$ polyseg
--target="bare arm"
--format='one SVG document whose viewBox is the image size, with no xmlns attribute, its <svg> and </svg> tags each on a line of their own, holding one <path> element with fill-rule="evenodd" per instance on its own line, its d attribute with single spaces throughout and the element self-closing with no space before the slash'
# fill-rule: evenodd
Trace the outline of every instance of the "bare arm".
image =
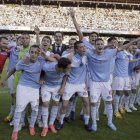
<svg viewBox="0 0 140 140">
<path fill-rule="evenodd" d="M 79 26 L 75 17 L 75 12 L 72 7 L 71 9 L 70 7 L 69 12 L 71 17 L 73 21 L 73 23 L 76 29 L 77 33 L 79 37 L 79 40 L 82 40 L 83 38 L 83 34 Z"/>
<path fill-rule="evenodd" d="M 59 95 L 62 95 L 64 92 L 64 90 L 68 76 L 69 75 L 65 75 L 63 78 L 60 89 L 58 91 Z"/>
<path fill-rule="evenodd" d="M 34 31 L 36 35 L 36 44 L 39 45 L 40 45 L 40 40 L 39 33 L 40 35 L 40 30 L 37 25 L 36 27 L 35 25 L 34 30 Z"/>
<path fill-rule="evenodd" d="M 45 72 L 43 71 L 41 71 L 39 83 L 42 85 L 45 83 Z"/>
<path fill-rule="evenodd" d="M 12 75 L 16 72 L 16 68 L 15 67 L 7 74 L 9 75 L 7 75 L 5 80 L 6 80 Z"/>
<path fill-rule="evenodd" d="M 140 59 L 140 58 L 136 58 L 138 59 L 133 59 L 129 61 L 130 63 L 139 61 Z"/>
<path fill-rule="evenodd" d="M 129 43 L 125 44 L 126 45 L 120 46 L 122 47 L 118 49 L 119 51 L 124 50 L 128 47 L 134 43 L 138 41 L 140 41 L 140 37 L 136 38 L 138 39 L 135 39 Z"/>
</svg>

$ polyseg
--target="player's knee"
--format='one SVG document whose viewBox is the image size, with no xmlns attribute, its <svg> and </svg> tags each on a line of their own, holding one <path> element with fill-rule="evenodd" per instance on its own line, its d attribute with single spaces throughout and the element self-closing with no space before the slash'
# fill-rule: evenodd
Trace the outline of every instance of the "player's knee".
<svg viewBox="0 0 140 140">
<path fill-rule="evenodd" d="M 121 96 L 122 95 L 122 91 L 116 91 L 116 95 Z"/>
<path fill-rule="evenodd" d="M 93 102 L 92 101 L 91 106 L 95 107 L 97 104 L 97 102 Z"/>
<path fill-rule="evenodd" d="M 105 101 L 105 104 L 112 104 L 112 101 Z"/>
<path fill-rule="evenodd" d="M 64 110 L 66 109 L 68 105 L 68 101 L 64 101 L 62 106 Z"/>
<path fill-rule="evenodd" d="M 43 102 L 42 105 L 44 107 L 48 107 L 49 105 L 49 103 L 47 102 Z"/>
</svg>

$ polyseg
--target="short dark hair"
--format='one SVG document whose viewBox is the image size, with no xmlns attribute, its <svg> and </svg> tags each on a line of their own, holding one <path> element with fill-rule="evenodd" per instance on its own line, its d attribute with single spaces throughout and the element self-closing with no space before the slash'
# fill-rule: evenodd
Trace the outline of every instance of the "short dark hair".
<svg viewBox="0 0 140 140">
<path fill-rule="evenodd" d="M 62 37 L 64 36 L 63 32 L 59 31 L 57 31 L 54 33 L 54 37 L 57 33 L 59 33 L 63 36 Z"/>
<path fill-rule="evenodd" d="M 112 37 L 108 38 L 107 42 L 109 43 L 113 40 L 117 40 L 117 38 L 115 37 Z"/>
<path fill-rule="evenodd" d="M 29 48 L 31 49 L 32 48 L 36 48 L 40 49 L 39 46 L 40 45 L 35 45 L 37 44 L 33 45 Z"/>
<path fill-rule="evenodd" d="M 93 34 L 96 34 L 98 38 L 99 34 L 98 33 L 93 31 L 93 32 L 90 33 L 89 36 Z"/>
<path fill-rule="evenodd" d="M 70 43 L 70 40 L 73 40 L 77 41 L 76 38 L 70 38 L 69 41 Z"/>
<path fill-rule="evenodd" d="M 58 67 L 61 68 L 66 69 L 68 66 L 69 64 L 70 66 L 71 62 L 68 58 L 66 58 L 63 57 L 59 59 L 58 62 Z"/>
<path fill-rule="evenodd" d="M 84 43 L 81 41 L 76 41 L 74 44 L 74 49 L 77 49 L 78 48 L 78 44 Z"/>
<path fill-rule="evenodd" d="M 0 36 L 0 41 L 3 39 L 8 40 L 8 38 L 4 36 L 2 36 L 1 38 Z"/>
<path fill-rule="evenodd" d="M 129 43 L 131 41 L 124 41 L 123 44 L 124 45 Z"/>
<path fill-rule="evenodd" d="M 97 38 L 95 41 L 95 43 L 98 41 L 103 41 L 103 42 L 105 41 L 101 38 Z"/>
<path fill-rule="evenodd" d="M 49 36 L 45 36 L 41 39 L 44 40 L 42 39 L 46 38 L 50 40 L 50 44 L 52 44 L 52 40 Z"/>
</svg>

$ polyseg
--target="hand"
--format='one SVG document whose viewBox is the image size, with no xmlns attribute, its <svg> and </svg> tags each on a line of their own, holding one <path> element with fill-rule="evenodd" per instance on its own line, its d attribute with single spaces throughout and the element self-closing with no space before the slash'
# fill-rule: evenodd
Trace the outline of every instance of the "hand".
<svg viewBox="0 0 140 140">
<path fill-rule="evenodd" d="M 44 80 L 40 80 L 39 83 L 40 85 L 44 85 L 45 83 L 45 81 Z"/>
<path fill-rule="evenodd" d="M 6 85 L 5 81 L 0 81 L 0 86 L 1 88 L 5 86 L 6 86 Z"/>
<path fill-rule="evenodd" d="M 46 52 L 42 50 L 41 49 L 40 53 L 42 57 L 46 58 Z"/>
<path fill-rule="evenodd" d="M 30 60 L 29 57 L 26 56 L 22 58 L 23 63 L 25 64 L 29 64 Z"/>
<path fill-rule="evenodd" d="M 40 30 L 37 25 L 36 27 L 35 25 L 34 30 L 35 34 L 38 35 L 40 34 Z"/>
<path fill-rule="evenodd" d="M 58 91 L 58 93 L 60 96 L 63 95 L 64 91 L 64 88 L 60 88 Z"/>
<path fill-rule="evenodd" d="M 71 17 L 75 17 L 75 12 L 73 8 L 69 8 L 69 13 Z"/>
</svg>

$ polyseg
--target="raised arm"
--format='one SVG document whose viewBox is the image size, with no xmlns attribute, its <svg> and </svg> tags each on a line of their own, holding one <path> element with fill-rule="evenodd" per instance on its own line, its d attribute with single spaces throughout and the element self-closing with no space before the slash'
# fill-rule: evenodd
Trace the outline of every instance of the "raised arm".
<svg viewBox="0 0 140 140">
<path fill-rule="evenodd" d="M 39 33 L 40 35 L 40 30 L 37 25 L 36 27 L 35 25 L 34 30 L 34 31 L 36 35 L 36 44 L 39 45 L 40 45 L 40 40 Z"/>
<path fill-rule="evenodd" d="M 58 91 L 59 95 L 63 95 L 64 91 L 64 90 L 68 76 L 69 75 L 64 75 L 63 78 L 60 89 Z"/>
<path fill-rule="evenodd" d="M 130 63 L 140 61 L 140 58 L 136 58 L 138 59 L 133 59 L 129 61 Z"/>
<path fill-rule="evenodd" d="M 135 39 L 129 43 L 128 43 L 124 45 L 120 47 L 122 48 L 119 48 L 119 51 L 124 50 L 128 47 L 132 45 L 134 43 L 138 41 L 140 41 L 140 37 L 136 38 L 138 39 Z"/>
<path fill-rule="evenodd" d="M 79 37 L 79 40 L 82 40 L 83 38 L 83 34 L 77 22 L 75 15 L 75 12 L 72 7 L 71 9 L 70 7 L 69 12 L 71 17 L 73 21 L 73 23 L 76 29 L 77 33 Z"/>
</svg>

